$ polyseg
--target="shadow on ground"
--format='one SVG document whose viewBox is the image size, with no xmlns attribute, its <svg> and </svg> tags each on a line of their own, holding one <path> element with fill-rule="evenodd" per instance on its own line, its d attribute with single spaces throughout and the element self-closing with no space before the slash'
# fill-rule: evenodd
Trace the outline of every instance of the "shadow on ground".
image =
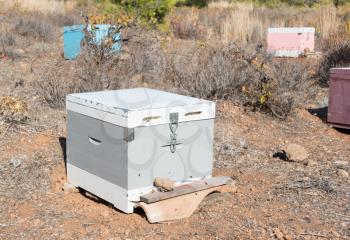
<svg viewBox="0 0 350 240">
<path fill-rule="evenodd" d="M 328 106 L 325 106 L 325 107 L 309 109 L 308 110 L 309 113 L 316 116 L 321 119 L 324 123 L 328 124 L 327 122 L 327 120 Z M 331 126 L 337 131 L 340 133 L 348 135 L 350 135 L 350 124 L 349 122 L 349 127 L 345 128 L 343 128 L 336 126 L 332 126 L 332 124 L 329 124 Z"/>
<path fill-rule="evenodd" d="M 324 122 L 328 121 L 327 120 L 328 106 L 323 107 L 310 109 L 308 109 L 308 112 L 313 115 L 318 117 L 319 118 Z"/>
</svg>

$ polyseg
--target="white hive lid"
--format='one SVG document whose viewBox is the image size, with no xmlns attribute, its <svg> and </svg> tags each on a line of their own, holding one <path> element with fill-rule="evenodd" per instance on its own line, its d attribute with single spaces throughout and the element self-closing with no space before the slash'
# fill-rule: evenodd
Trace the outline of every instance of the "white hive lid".
<svg viewBox="0 0 350 240">
<path fill-rule="evenodd" d="M 313 33 L 315 32 L 315 28 L 313 27 L 280 27 L 278 28 L 268 28 L 268 33 L 304 33 L 309 32 Z"/>
<path fill-rule="evenodd" d="M 331 74 L 339 74 L 350 75 L 350 67 L 343 67 L 341 68 L 331 68 L 330 71 Z"/>
<path fill-rule="evenodd" d="M 185 96 L 167 92 L 145 88 L 135 88 L 133 89 L 126 89 L 109 91 L 105 91 L 81 93 L 69 94 L 66 99 L 67 106 L 67 110 L 73 111 L 108 122 L 125 127 L 132 127 L 152 125 L 165 124 L 170 122 L 169 114 L 176 111 L 179 115 L 179 122 L 215 118 L 215 103 L 211 101 Z"/>
</svg>

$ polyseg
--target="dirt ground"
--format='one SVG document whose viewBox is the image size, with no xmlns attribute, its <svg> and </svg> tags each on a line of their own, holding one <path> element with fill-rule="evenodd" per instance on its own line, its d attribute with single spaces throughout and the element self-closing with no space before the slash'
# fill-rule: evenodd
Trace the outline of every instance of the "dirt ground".
<svg viewBox="0 0 350 240">
<path fill-rule="evenodd" d="M 350 178 L 339 173 L 350 172 L 350 132 L 332 128 L 324 122 L 325 105 L 323 100 L 329 89 L 319 89 L 319 97 L 306 109 L 298 109 L 284 121 L 277 120 L 265 114 L 248 111 L 227 101 L 218 101 L 215 135 L 214 176 L 224 175 L 232 177 L 237 183 L 237 193 L 212 194 L 205 199 L 197 210 L 190 218 L 171 223 L 161 224 L 149 224 L 143 212 L 138 210 L 133 214 L 124 214 L 107 203 L 88 194 L 78 193 L 65 194 L 61 189 L 66 181 L 64 158 L 66 130 L 65 110 L 56 110 L 49 108 L 33 89 L 33 81 L 40 76 L 46 63 L 62 59 L 60 43 L 54 47 L 45 44 L 40 47 L 35 45 L 22 52 L 22 57 L 14 61 L 7 59 L 0 59 L 0 96 L 10 95 L 21 98 L 29 104 L 29 120 L 23 125 L 11 125 L 0 121 L 0 239 L 286 239 L 350 239 Z M 286 161 L 273 156 L 291 142 L 304 146 L 308 153 L 308 158 L 300 162 Z"/>
</svg>

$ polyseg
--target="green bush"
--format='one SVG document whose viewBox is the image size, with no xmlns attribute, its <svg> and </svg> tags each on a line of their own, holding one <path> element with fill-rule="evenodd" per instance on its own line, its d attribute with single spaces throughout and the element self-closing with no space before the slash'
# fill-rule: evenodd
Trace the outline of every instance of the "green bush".
<svg viewBox="0 0 350 240">
<path fill-rule="evenodd" d="M 162 23 L 164 18 L 166 15 L 176 3 L 176 0 L 111 0 L 112 2 L 113 3 L 121 6 L 125 8 L 126 8 L 127 11 L 132 12 L 143 21 L 153 24 Z"/>
</svg>

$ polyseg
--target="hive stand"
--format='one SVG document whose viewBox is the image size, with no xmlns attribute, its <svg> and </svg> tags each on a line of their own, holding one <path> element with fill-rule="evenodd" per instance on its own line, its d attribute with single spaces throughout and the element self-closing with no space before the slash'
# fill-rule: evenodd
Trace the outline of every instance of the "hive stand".
<svg viewBox="0 0 350 240">
<path fill-rule="evenodd" d="M 217 177 L 198 181 L 182 185 L 174 188 L 173 191 L 167 192 L 155 192 L 140 197 L 141 202 L 140 202 L 135 205 L 143 209 L 150 223 L 168 222 L 184 218 L 190 217 L 204 198 L 211 193 L 216 192 L 226 192 L 230 191 L 229 187 L 233 182 L 231 178 L 227 177 Z"/>
</svg>

